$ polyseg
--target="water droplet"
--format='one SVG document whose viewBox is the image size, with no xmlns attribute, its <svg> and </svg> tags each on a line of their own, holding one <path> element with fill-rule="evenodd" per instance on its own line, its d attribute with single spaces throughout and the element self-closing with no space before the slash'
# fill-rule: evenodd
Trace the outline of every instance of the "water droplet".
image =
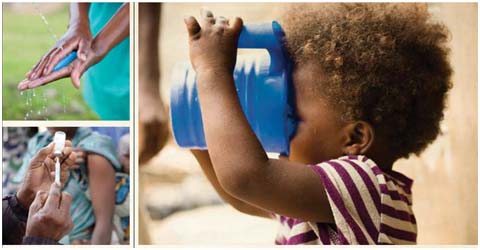
<svg viewBox="0 0 480 250">
<path fill-rule="evenodd" d="M 22 91 L 21 91 L 20 94 L 22 97 L 24 92 Z"/>
</svg>

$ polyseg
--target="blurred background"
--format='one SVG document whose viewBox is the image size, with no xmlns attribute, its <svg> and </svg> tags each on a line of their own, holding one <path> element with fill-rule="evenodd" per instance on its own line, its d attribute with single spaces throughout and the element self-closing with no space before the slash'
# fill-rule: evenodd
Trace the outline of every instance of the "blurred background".
<svg viewBox="0 0 480 250">
<path fill-rule="evenodd" d="M 168 112 L 155 107 L 168 105 L 170 76 L 175 63 L 188 60 L 187 37 L 183 21 L 185 15 L 199 15 L 200 7 L 207 7 L 216 14 L 228 17 L 239 16 L 246 22 L 270 21 L 279 18 L 284 8 L 289 5 L 275 3 L 195 4 L 181 4 L 167 3 L 160 6 L 140 4 L 139 18 L 140 52 L 139 66 L 140 74 L 140 104 L 139 149 L 141 161 L 140 169 L 139 210 L 140 244 L 221 245 L 272 245 L 277 229 L 275 222 L 242 214 L 222 202 L 210 186 L 192 155 L 186 149 L 180 149 L 169 135 L 168 139 L 160 137 L 167 142 L 160 153 L 155 152 L 165 143 L 153 141 L 149 135 L 164 133 L 160 124 L 167 119 Z M 428 5 L 433 16 L 447 25 L 451 32 L 451 60 L 454 71 L 453 82 L 454 86 L 449 95 L 448 106 L 442 126 L 443 133 L 425 152 L 421 157 L 413 157 L 395 163 L 395 169 L 414 179 L 413 192 L 413 208 L 418 221 L 418 244 L 477 244 L 477 104 L 477 3 L 433 3 Z M 160 71 L 142 79 L 142 69 L 150 67 L 151 62 L 142 58 L 142 52 L 150 46 L 158 46 L 160 55 L 158 59 Z M 141 88 L 156 85 L 152 94 L 162 96 L 163 103 L 151 106 L 141 100 L 151 94 Z M 143 115 L 154 111 L 158 114 L 156 123 L 148 119 L 141 119 Z M 154 33 L 153 44 L 146 41 L 149 32 Z M 155 26 L 151 23 L 159 23 L 159 34 L 155 34 Z M 151 6 L 150 10 L 142 9 L 142 5 Z M 151 12 L 161 10 L 161 15 Z M 149 156 L 142 159 L 142 152 Z"/>
<path fill-rule="evenodd" d="M 69 78 L 60 80 L 46 86 L 26 91 L 22 95 L 17 89 L 18 83 L 24 79 L 25 75 L 56 42 L 52 34 L 61 37 L 67 29 L 69 18 L 69 12 L 68 3 L 2 3 L 3 19 L 3 49 L 2 68 L 3 76 L 2 80 L 3 94 L 3 120 L 98 120 L 98 116 L 87 106 L 82 97 L 81 91 L 74 88 Z M 47 21 L 48 25 L 42 20 L 42 14 Z"/>
</svg>

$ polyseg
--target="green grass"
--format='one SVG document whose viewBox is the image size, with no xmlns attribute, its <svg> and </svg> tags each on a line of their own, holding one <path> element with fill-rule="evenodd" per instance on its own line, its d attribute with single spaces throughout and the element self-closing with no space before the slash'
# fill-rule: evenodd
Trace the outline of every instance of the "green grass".
<svg viewBox="0 0 480 250">
<path fill-rule="evenodd" d="M 27 112 L 32 108 L 33 112 L 28 119 L 43 120 L 47 118 L 49 120 L 96 120 L 100 118 L 87 106 L 83 99 L 81 92 L 73 87 L 69 78 L 60 80 L 35 90 L 36 97 L 32 97 L 33 108 L 27 107 L 27 94 L 20 95 L 16 88 L 19 82 L 25 78 L 25 74 L 41 57 L 45 53 L 53 46 L 55 42 L 46 25 L 38 14 L 34 13 L 23 13 L 12 11 L 10 8 L 3 6 L 3 61 L 2 65 L 3 73 L 2 85 L 3 89 L 3 120 L 23 120 Z M 66 5 L 61 8 L 44 14 L 52 29 L 59 38 L 66 31 L 68 20 L 68 6 Z M 44 104 L 48 109 L 46 117 L 43 111 Z M 42 97 L 43 93 L 47 96 L 46 103 Z M 38 111 L 42 111 L 40 115 L 36 115 Z"/>
</svg>

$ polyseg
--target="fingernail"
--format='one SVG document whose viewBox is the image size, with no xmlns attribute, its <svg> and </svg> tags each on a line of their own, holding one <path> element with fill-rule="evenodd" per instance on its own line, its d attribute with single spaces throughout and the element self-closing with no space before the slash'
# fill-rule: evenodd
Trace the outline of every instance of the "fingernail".
<svg viewBox="0 0 480 250">
<path fill-rule="evenodd" d="M 25 90 L 27 85 L 24 83 L 28 80 L 26 79 L 23 80 L 18 84 L 17 89 L 21 91 Z"/>
</svg>

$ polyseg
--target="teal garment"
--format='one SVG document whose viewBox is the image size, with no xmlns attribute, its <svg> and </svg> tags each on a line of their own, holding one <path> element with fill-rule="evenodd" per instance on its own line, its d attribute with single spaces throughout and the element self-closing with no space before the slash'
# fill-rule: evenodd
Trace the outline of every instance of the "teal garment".
<svg viewBox="0 0 480 250">
<path fill-rule="evenodd" d="M 116 46 L 98 63 L 87 70 L 83 76 L 83 96 L 87 104 L 104 120 L 129 120 L 130 108 L 130 49 L 129 37 L 127 37 Z M 90 3 L 89 16 L 91 31 L 93 36 L 99 33 L 121 6 L 124 3 Z"/>
<path fill-rule="evenodd" d="M 90 197 L 88 174 L 88 169 L 86 164 L 82 164 L 79 169 L 72 170 L 63 190 L 72 195 L 72 203 L 70 211 L 74 226 L 71 232 L 60 241 L 65 244 L 70 244 L 73 240 L 86 239 L 91 239 L 93 228 L 95 224 L 95 217 Z M 118 160 L 116 150 L 111 139 L 107 136 L 102 135 L 96 132 L 92 132 L 91 128 L 78 128 L 72 141 L 72 147 L 82 147 L 86 152 L 98 154 L 106 158 L 112 165 L 117 173 L 121 169 L 121 165 Z M 28 164 L 35 154 L 42 148 L 48 145 L 53 139 L 53 135 L 47 131 L 36 135 L 29 141 L 28 148 L 24 158 L 23 164 L 14 180 L 15 182 L 20 183 L 24 175 L 28 168 Z"/>
</svg>

